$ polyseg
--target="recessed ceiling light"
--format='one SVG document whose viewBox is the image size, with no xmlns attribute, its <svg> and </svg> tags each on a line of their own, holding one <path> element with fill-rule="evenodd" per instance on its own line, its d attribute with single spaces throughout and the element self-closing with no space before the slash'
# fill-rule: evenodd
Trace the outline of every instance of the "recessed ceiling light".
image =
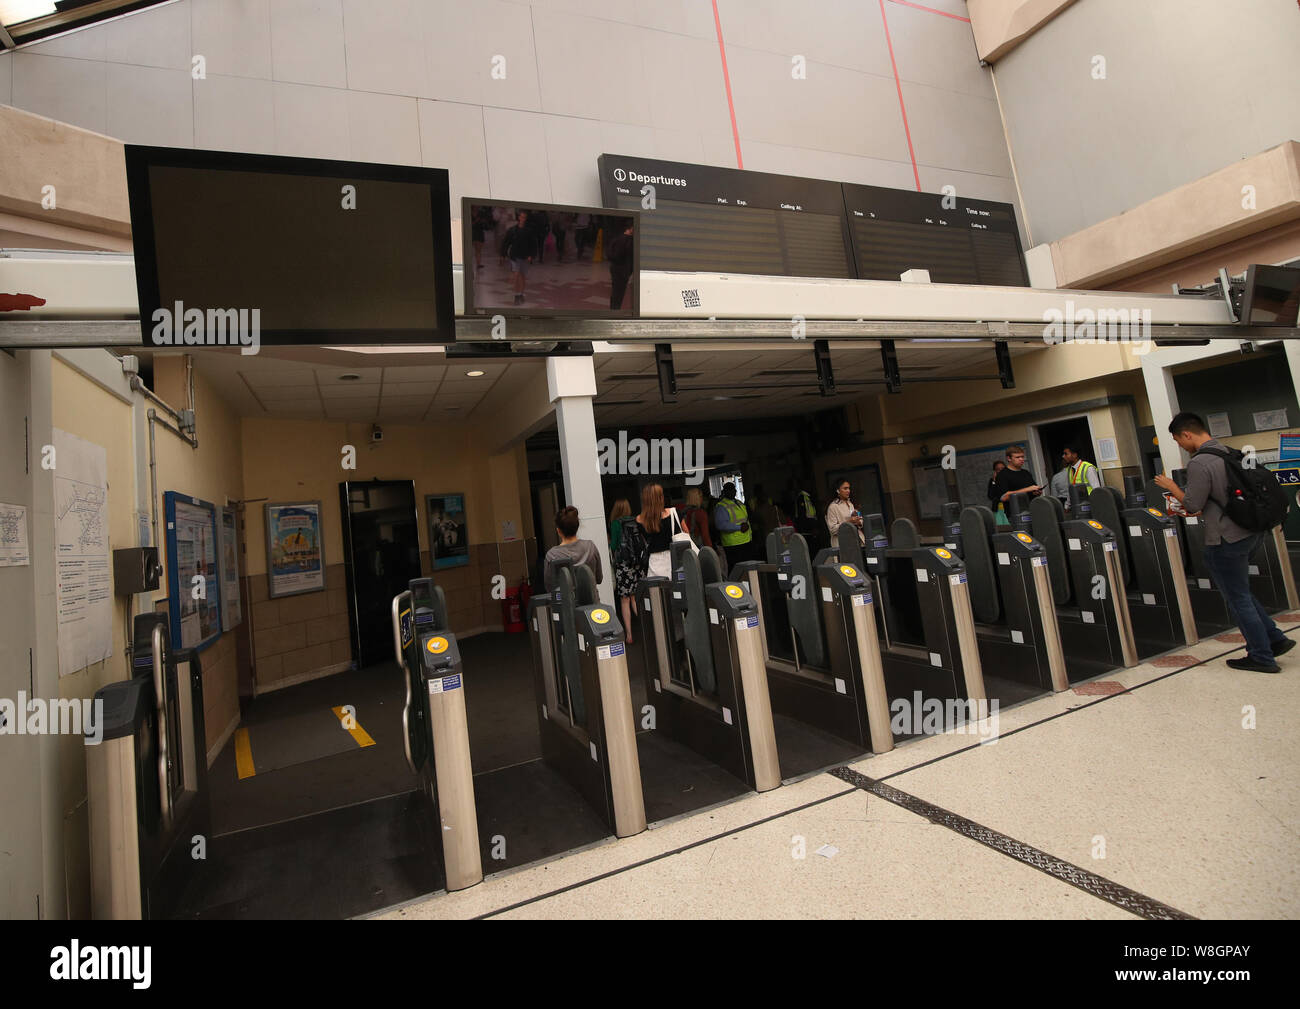
<svg viewBox="0 0 1300 1009">
<path fill-rule="evenodd" d="M 465 372 L 467 377 L 480 377 L 484 375 L 484 371 L 480 370 L 473 370 Z"/>
<path fill-rule="evenodd" d="M 361 375 L 354 373 L 346 373 L 338 376 L 339 381 L 357 381 L 361 379 Z"/>
<path fill-rule="evenodd" d="M 449 406 L 444 409 L 449 412 L 459 410 L 459 407 L 455 406 Z"/>
</svg>

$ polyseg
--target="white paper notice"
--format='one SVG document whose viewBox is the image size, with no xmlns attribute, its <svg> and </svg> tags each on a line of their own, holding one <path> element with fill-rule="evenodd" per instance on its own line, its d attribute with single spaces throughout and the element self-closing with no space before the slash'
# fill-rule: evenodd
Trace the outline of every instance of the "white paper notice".
<svg viewBox="0 0 1300 1009">
<path fill-rule="evenodd" d="M 60 675 L 66 676 L 112 656 L 112 594 L 108 522 L 106 449 L 55 428 L 55 547 Z"/>
<path fill-rule="evenodd" d="M 29 565 L 27 522 L 25 506 L 0 503 L 0 567 Z"/>
</svg>

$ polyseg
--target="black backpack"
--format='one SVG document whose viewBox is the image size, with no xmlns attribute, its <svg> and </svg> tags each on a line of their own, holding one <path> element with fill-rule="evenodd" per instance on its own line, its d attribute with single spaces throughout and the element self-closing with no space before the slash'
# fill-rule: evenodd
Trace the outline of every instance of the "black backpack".
<svg viewBox="0 0 1300 1009">
<path fill-rule="evenodd" d="M 1218 450 L 1202 448 L 1198 454 L 1204 453 L 1223 458 L 1227 477 L 1227 501 L 1222 503 L 1225 514 L 1235 523 L 1250 532 L 1267 532 L 1280 525 L 1286 517 L 1289 505 L 1287 494 L 1273 472 L 1261 466 L 1247 468 L 1242 464 L 1243 454 L 1237 449 Z"/>
</svg>

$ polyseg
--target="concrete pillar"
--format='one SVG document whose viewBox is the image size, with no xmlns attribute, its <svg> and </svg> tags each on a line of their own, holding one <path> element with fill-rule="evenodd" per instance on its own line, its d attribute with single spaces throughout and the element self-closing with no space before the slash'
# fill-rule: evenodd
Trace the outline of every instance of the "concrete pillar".
<svg viewBox="0 0 1300 1009">
<path fill-rule="evenodd" d="M 1154 425 L 1159 444 L 1163 471 L 1167 473 L 1186 466 L 1186 455 L 1168 432 L 1168 427 L 1179 408 L 1172 372 L 1169 366 L 1162 363 L 1158 353 L 1149 353 L 1142 358 L 1142 369 Z"/>
<path fill-rule="evenodd" d="M 579 536 L 594 542 L 600 555 L 604 576 L 599 588 L 600 599 L 609 606 L 614 607 L 614 576 L 610 556 L 599 469 L 593 402 L 596 391 L 593 360 L 589 357 L 547 358 L 548 394 L 556 415 L 566 499 L 580 514 Z"/>
</svg>

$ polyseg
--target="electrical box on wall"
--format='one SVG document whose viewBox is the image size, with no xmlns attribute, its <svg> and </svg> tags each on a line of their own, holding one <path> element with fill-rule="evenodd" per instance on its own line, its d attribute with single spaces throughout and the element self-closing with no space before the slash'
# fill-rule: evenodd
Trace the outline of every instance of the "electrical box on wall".
<svg viewBox="0 0 1300 1009">
<path fill-rule="evenodd" d="M 160 581 L 162 570 L 156 547 L 134 547 L 113 550 L 114 583 L 115 593 L 120 596 L 133 595 L 138 593 L 157 590 L 160 586 Z"/>
</svg>

